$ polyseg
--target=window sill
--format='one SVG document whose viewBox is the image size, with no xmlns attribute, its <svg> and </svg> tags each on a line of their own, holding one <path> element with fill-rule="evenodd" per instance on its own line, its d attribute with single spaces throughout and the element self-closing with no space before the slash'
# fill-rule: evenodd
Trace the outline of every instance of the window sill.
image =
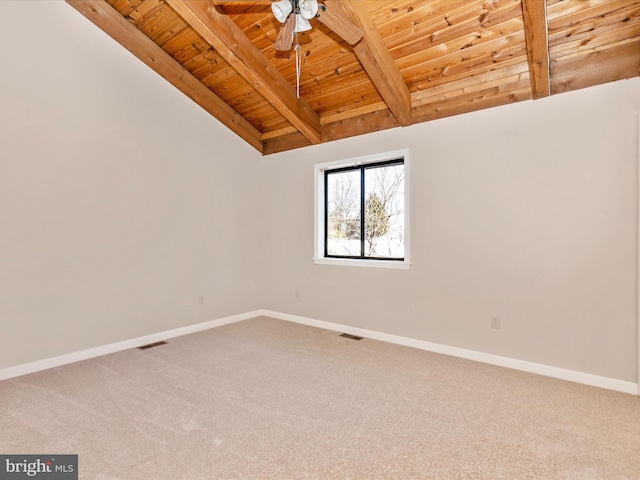
<svg viewBox="0 0 640 480">
<path fill-rule="evenodd" d="M 391 269 L 402 269 L 406 270 L 410 268 L 410 263 L 406 261 L 367 260 L 365 259 L 349 259 L 327 258 L 313 258 L 315 264 L 339 266 L 360 267 Z"/>
</svg>

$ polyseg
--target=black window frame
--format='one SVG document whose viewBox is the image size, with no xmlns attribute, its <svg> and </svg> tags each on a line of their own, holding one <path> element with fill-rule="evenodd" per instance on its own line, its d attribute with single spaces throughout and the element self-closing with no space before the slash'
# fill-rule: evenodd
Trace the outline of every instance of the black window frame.
<svg viewBox="0 0 640 480">
<path fill-rule="evenodd" d="M 324 169 L 324 184 L 324 258 L 339 259 L 370 260 L 378 261 L 401 262 L 405 262 L 405 257 L 397 257 L 365 256 L 365 226 L 366 222 L 365 217 L 366 211 L 365 174 L 366 170 L 374 168 L 396 165 L 401 165 L 405 166 L 405 161 L 404 156 L 392 159 L 352 165 L 343 167 Z M 361 254 L 359 256 L 347 255 L 337 255 L 328 253 L 329 218 L 328 181 L 328 175 L 335 173 L 347 172 L 345 171 L 360 171 L 360 250 Z"/>
</svg>

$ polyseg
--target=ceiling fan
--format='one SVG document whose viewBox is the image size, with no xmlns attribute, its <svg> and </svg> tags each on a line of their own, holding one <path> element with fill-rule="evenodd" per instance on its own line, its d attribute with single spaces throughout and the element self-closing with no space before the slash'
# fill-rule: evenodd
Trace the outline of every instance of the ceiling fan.
<svg viewBox="0 0 640 480">
<path fill-rule="evenodd" d="M 275 0 L 271 2 L 271 7 L 274 17 L 282 24 L 274 45 L 276 51 L 286 51 L 291 49 L 297 33 L 305 32 L 312 28 L 309 20 L 316 18 L 350 45 L 354 45 L 359 42 L 363 35 L 362 31 L 350 21 L 342 16 L 340 12 L 333 11 L 316 0 Z M 234 3 L 233 1 L 217 0 L 217 4 Z"/>
<path fill-rule="evenodd" d="M 274 45 L 275 51 L 286 51 L 292 49 L 295 39 L 296 89 L 296 96 L 300 98 L 300 76 L 301 64 L 300 49 L 297 34 L 311 29 L 310 19 L 316 18 L 350 45 L 354 45 L 362 39 L 363 31 L 344 17 L 344 11 L 336 12 L 332 11 L 323 4 L 319 4 L 317 0 L 274 0 L 270 2 L 273 15 L 282 24 Z M 213 0 L 215 4 L 234 3 L 240 0 Z M 261 3 L 265 0 L 243 0 L 252 3 L 257 2 Z"/>
</svg>

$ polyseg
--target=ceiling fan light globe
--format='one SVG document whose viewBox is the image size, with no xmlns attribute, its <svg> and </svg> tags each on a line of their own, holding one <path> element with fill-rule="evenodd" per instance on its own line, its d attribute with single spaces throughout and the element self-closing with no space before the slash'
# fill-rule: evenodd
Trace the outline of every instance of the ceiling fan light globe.
<svg viewBox="0 0 640 480">
<path fill-rule="evenodd" d="M 308 20 L 315 17 L 318 12 L 318 8 L 319 8 L 317 0 L 301 0 L 299 7 L 300 13 L 302 17 Z"/>
<path fill-rule="evenodd" d="M 272 11 L 275 17 L 280 23 L 284 23 L 286 19 L 292 11 L 293 7 L 292 3 L 288 0 L 281 0 L 271 4 Z"/>
<path fill-rule="evenodd" d="M 308 31 L 312 29 L 311 24 L 310 24 L 308 19 L 304 18 L 301 14 L 296 14 L 295 17 L 295 27 L 294 32 L 298 33 Z"/>
</svg>

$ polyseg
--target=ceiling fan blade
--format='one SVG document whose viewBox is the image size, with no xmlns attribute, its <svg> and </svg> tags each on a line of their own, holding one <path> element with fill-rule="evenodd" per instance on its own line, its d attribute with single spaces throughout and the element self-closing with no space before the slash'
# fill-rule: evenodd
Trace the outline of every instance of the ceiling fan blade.
<svg viewBox="0 0 640 480">
<path fill-rule="evenodd" d="M 293 44 L 293 33 L 295 26 L 295 16 L 292 14 L 290 14 L 285 21 L 282 26 L 280 30 L 274 45 L 276 51 L 286 51 L 291 49 Z"/>
<path fill-rule="evenodd" d="M 318 11 L 316 18 L 338 35 L 344 40 L 351 45 L 354 45 L 359 42 L 363 35 L 363 32 L 356 26 L 330 10 L 325 5 L 321 4 Z"/>
</svg>

